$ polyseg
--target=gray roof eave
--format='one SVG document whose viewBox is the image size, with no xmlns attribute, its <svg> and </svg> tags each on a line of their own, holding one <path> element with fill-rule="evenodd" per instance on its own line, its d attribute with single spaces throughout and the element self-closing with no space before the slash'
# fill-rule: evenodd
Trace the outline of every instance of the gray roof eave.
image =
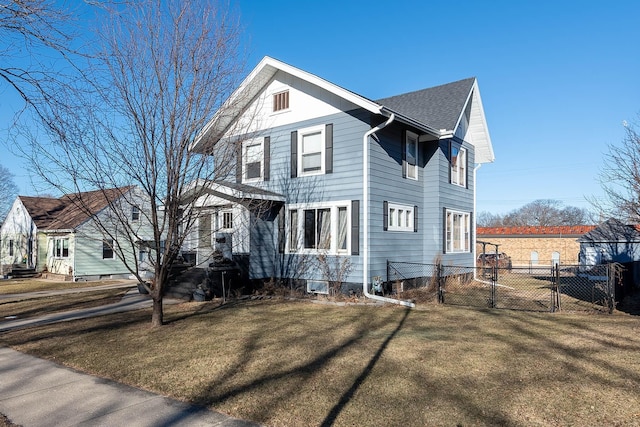
<svg viewBox="0 0 640 427">
<path fill-rule="evenodd" d="M 445 137 L 453 136 L 453 133 L 445 130 L 437 130 L 421 122 L 400 113 L 382 105 L 380 109 L 383 114 L 389 116 L 392 114 L 394 114 L 397 120 L 401 122 L 412 126 L 439 139 Z"/>
</svg>

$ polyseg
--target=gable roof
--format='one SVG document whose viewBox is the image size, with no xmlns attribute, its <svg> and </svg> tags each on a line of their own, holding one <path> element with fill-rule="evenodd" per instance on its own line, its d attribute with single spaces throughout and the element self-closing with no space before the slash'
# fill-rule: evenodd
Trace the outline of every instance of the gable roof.
<svg viewBox="0 0 640 427">
<path fill-rule="evenodd" d="M 65 195 L 59 198 L 40 197 L 18 196 L 27 211 L 39 230 L 62 230 L 75 229 L 96 214 L 105 208 L 112 202 L 133 188 L 133 186 L 70 194 Z"/>
<path fill-rule="evenodd" d="M 524 226 L 502 227 L 477 227 L 476 232 L 477 236 L 499 236 L 510 237 L 525 236 L 545 236 L 562 237 L 581 236 L 597 227 L 594 225 L 578 225 L 574 226 Z"/>
<path fill-rule="evenodd" d="M 189 149 L 196 151 L 202 150 L 204 146 L 215 145 L 236 120 L 240 117 L 279 71 L 286 73 L 318 87 L 344 99 L 354 105 L 377 115 L 385 117 L 396 116 L 396 121 L 410 125 L 434 139 L 447 138 L 452 137 L 470 101 L 475 113 L 474 117 L 479 117 L 479 122 L 474 134 L 479 135 L 476 145 L 476 163 L 492 162 L 494 158 L 491 142 L 487 128 L 476 79 L 470 78 L 431 88 L 374 101 L 343 88 L 317 76 L 272 58 L 265 56 L 204 127 Z"/>
<path fill-rule="evenodd" d="M 464 109 L 475 82 L 474 77 L 438 86 L 377 100 L 376 102 L 394 111 L 415 119 L 435 129 L 453 132 L 457 126 L 460 116 Z"/>
</svg>

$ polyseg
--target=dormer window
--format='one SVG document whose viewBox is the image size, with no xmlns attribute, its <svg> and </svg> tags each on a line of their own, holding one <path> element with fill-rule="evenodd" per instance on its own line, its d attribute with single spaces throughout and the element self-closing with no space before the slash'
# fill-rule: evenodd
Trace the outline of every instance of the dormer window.
<svg viewBox="0 0 640 427">
<path fill-rule="evenodd" d="M 290 91 L 286 90 L 273 95 L 273 112 L 283 111 L 289 109 L 289 92 Z"/>
</svg>

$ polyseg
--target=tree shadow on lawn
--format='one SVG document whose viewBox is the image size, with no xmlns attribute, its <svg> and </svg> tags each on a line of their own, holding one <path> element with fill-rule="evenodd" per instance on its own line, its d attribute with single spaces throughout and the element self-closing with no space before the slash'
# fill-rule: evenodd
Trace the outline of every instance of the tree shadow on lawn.
<svg viewBox="0 0 640 427">
<path fill-rule="evenodd" d="M 190 400 L 198 404 L 215 407 L 229 400 L 263 388 L 275 387 L 277 392 L 272 394 L 264 393 L 260 396 L 261 402 L 250 413 L 242 416 L 260 422 L 266 422 L 270 419 L 275 403 L 295 399 L 306 382 L 316 375 L 327 373 L 329 365 L 333 360 L 369 339 L 368 334 L 394 323 L 398 317 L 398 310 L 392 309 L 387 316 L 380 316 L 380 311 L 376 309 L 357 312 L 358 318 L 348 317 L 340 324 L 332 323 L 332 331 L 357 325 L 357 327 L 351 334 L 305 363 L 292 366 L 289 359 L 269 366 L 269 372 L 239 384 L 233 385 L 236 375 L 242 372 L 244 367 L 254 362 L 262 346 L 260 339 L 263 334 L 257 329 L 251 337 L 247 337 L 239 360 L 223 374 Z M 394 330 L 386 337 L 367 365 L 348 390 L 347 389 L 327 415 L 322 425 L 330 426 L 366 379 L 390 342 L 402 327 L 411 310 L 406 309 Z M 286 339 L 286 346 L 305 345 L 305 338 L 302 336 Z M 283 349 L 282 357 L 287 358 L 286 349 Z M 329 338 L 331 330 L 327 330 L 325 335 Z M 283 319 L 284 324 L 292 319 Z M 308 333 L 318 333 L 318 331 L 311 331 Z M 375 340 L 382 339 L 376 335 Z M 298 378 L 291 382 L 292 377 Z"/>
</svg>

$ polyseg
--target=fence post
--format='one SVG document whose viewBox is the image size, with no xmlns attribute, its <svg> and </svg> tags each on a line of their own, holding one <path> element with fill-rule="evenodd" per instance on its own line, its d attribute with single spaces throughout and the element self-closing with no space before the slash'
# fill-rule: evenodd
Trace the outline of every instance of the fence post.
<svg viewBox="0 0 640 427">
<path fill-rule="evenodd" d="M 438 303 L 444 303 L 444 291 L 445 293 L 444 287 L 441 268 L 441 264 L 437 262 L 436 266 L 437 288 Z"/>
<path fill-rule="evenodd" d="M 613 314 L 615 306 L 615 290 L 616 270 L 615 263 L 609 263 L 607 266 L 607 299 L 609 314 Z"/>
<path fill-rule="evenodd" d="M 552 264 L 551 277 L 551 306 L 550 308 L 551 312 L 561 311 L 561 297 L 559 275 L 559 265 Z"/>
<path fill-rule="evenodd" d="M 491 308 L 495 308 L 497 304 L 496 299 L 497 299 L 496 292 L 498 277 L 498 271 L 497 266 L 493 266 L 492 269 L 491 291 L 491 297 L 490 306 Z"/>
</svg>

